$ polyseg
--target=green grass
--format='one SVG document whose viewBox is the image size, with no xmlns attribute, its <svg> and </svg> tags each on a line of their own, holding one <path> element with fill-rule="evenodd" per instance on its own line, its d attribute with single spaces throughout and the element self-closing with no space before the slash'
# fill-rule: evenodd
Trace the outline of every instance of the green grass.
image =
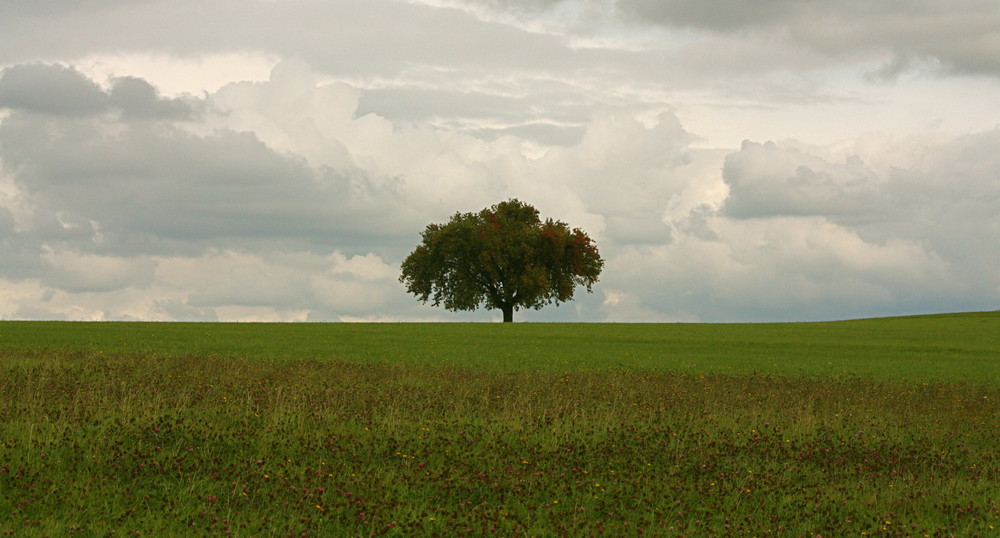
<svg viewBox="0 0 1000 538">
<path fill-rule="evenodd" d="M 885 318 L 822 323 L 727 324 L 317 324 L 0 322 L 0 351 L 6 355 L 39 356 L 70 353 L 142 354 L 296 361 L 306 359 L 352 362 L 559 372 L 618 369 L 650 371 L 686 371 L 696 373 L 764 373 L 780 375 L 856 375 L 886 379 L 927 380 L 1000 380 L 1000 312 L 981 313 Z"/>
<path fill-rule="evenodd" d="M 803 324 L 676 325 L 452 324 L 335 325 L 0 322 L 0 534 L 316 536 L 421 535 L 765 535 L 996 536 L 1000 525 L 1000 313 L 981 313 Z"/>
</svg>

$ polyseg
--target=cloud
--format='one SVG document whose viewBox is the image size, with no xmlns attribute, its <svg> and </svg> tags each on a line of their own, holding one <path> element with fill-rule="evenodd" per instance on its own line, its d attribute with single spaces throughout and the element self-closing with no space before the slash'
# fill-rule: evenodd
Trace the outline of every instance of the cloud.
<svg viewBox="0 0 1000 538">
<path fill-rule="evenodd" d="M 156 263 L 148 258 L 130 259 L 118 257 L 79 254 L 71 251 L 63 250 L 57 252 L 46 248 L 42 255 L 43 260 L 51 267 L 51 271 L 40 280 L 45 285 L 69 292 L 103 292 L 124 288 L 145 286 L 152 282 Z"/>
<path fill-rule="evenodd" d="M 41 113 L 76 115 L 85 115 L 98 113 L 107 110 L 109 97 L 97 84 L 72 68 L 57 65 L 27 64 L 6 68 L 0 75 L 0 108 L 6 108 Z"/>
<path fill-rule="evenodd" d="M 46 207 L 58 208 L 64 219 L 96 224 L 102 229 L 102 241 L 139 248 L 149 240 L 190 241 L 263 235 L 287 235 L 289 228 L 303 234 L 302 221 L 318 211 L 313 179 L 301 165 L 272 152 L 252 135 L 226 132 L 202 139 L 165 126 L 128 125 L 119 133 L 107 134 L 102 124 L 65 122 L 60 125 L 37 118 L 16 118 L 6 121 L 0 129 L 0 155 L 6 164 L 22 167 L 17 179 L 28 195 Z M 295 203 L 298 213 L 290 215 L 282 204 Z M 21 136 L 26 130 L 36 135 L 29 139 Z"/>
<path fill-rule="evenodd" d="M 856 218 L 870 218 L 885 208 L 888 201 L 882 192 L 878 176 L 855 155 L 848 156 L 843 163 L 832 163 L 794 148 L 781 148 L 772 142 L 762 144 L 745 141 L 739 153 L 730 154 L 725 161 L 723 175 L 729 188 L 729 195 L 723 208 L 725 215 L 738 218 L 797 215 L 802 216 L 816 215 L 835 216 L 839 219 Z"/>
<path fill-rule="evenodd" d="M 596 238 L 607 265 L 595 295 L 581 295 L 571 305 L 518 314 L 522 320 L 707 321 L 821 319 L 948 309 L 992 309 L 1000 297 L 996 257 L 1000 134 L 995 129 L 958 136 L 895 137 L 870 133 L 830 146 L 794 141 L 746 142 L 738 149 L 701 148 L 679 109 L 657 102 L 645 107 L 627 99 L 598 106 L 609 94 L 555 108 L 517 92 L 517 78 L 510 79 L 500 111 L 476 114 L 478 98 L 471 86 L 444 92 L 442 77 L 410 115 L 397 102 L 410 94 L 413 80 L 380 85 L 332 79 L 303 58 L 278 63 L 265 81 L 237 81 L 196 97 L 163 98 L 152 80 L 117 75 L 102 82 L 66 66 L 35 64 L 8 67 L 0 84 L 0 241 L 6 254 L 0 262 L 0 316 L 87 319 L 284 320 L 490 320 L 493 313 L 452 314 L 417 303 L 396 281 L 399 261 L 417 244 L 423 226 L 515 196 L 537 206 L 542 214 L 581 227 Z M 96 98 L 60 108 L 57 102 L 23 100 L 28 88 L 94 88 Z M 557 118 L 561 132 L 548 138 L 518 131 L 518 117 L 539 102 L 538 122 Z M 436 110 L 435 91 L 466 95 L 468 102 Z M 575 95 L 573 82 L 548 81 L 554 101 Z M 503 96 L 493 77 L 483 84 Z M 4 82 L 13 71 L 17 84 Z"/>
<path fill-rule="evenodd" d="M 1000 9 L 992 3 L 969 0 L 948 3 L 919 1 L 902 4 L 888 0 L 776 0 L 765 2 L 731 2 L 723 0 L 682 0 L 666 2 L 654 0 L 481 0 L 469 2 L 427 0 L 426 4 L 449 6 L 486 21 L 509 24 L 532 31 L 556 35 L 570 42 L 635 51 L 669 50 L 671 62 L 696 71 L 699 67 L 732 73 L 763 72 L 788 69 L 813 70 L 861 61 L 872 65 L 868 73 L 875 77 L 895 77 L 907 71 L 920 70 L 1000 76 L 1000 60 L 995 53 L 1000 35 Z"/>
<path fill-rule="evenodd" d="M 165 319 L 172 321 L 203 322 L 209 322 L 220 321 L 214 309 L 210 308 L 201 308 L 190 305 L 183 301 L 175 299 L 167 299 L 152 303 L 149 313 L 155 316 L 163 315 Z"/>
<path fill-rule="evenodd" d="M 647 0 L 620 0 L 617 4 L 624 14 L 641 23 L 694 29 L 717 34 L 739 34 L 753 41 L 777 38 L 790 46 L 836 58 L 867 56 L 877 58 L 880 53 L 892 55 L 880 70 L 886 74 L 894 74 L 932 58 L 943 70 L 975 74 L 1000 75 L 1000 60 L 995 53 L 1000 34 L 1000 9 L 995 4 L 969 0 L 947 3 L 924 1 L 902 4 L 885 0 L 871 2 L 810 0 L 802 1 L 785 0 L 762 3 L 735 3 L 718 0 L 663 2 Z"/>
<path fill-rule="evenodd" d="M 634 323 L 697 322 L 699 318 L 695 315 L 675 312 L 668 314 L 649 306 L 644 306 L 644 301 L 638 296 L 632 293 L 613 289 L 605 289 L 602 293 L 604 297 L 600 309 L 604 320 L 610 320 L 616 322 Z"/>
<path fill-rule="evenodd" d="M 385 285 L 396 281 L 396 268 L 387 266 L 378 256 L 371 255 L 347 257 L 338 251 L 326 256 L 303 253 L 271 253 L 266 255 L 219 251 L 200 258 L 167 260 L 163 272 L 174 271 L 181 275 L 189 275 L 181 279 L 164 273 L 164 280 L 189 290 L 186 305 L 217 310 L 227 307 L 256 307 L 288 312 L 300 312 L 335 320 L 341 315 L 356 315 L 380 310 L 385 307 L 393 287 Z M 212 271 L 195 279 L 191 277 L 198 265 Z"/>
<path fill-rule="evenodd" d="M 669 245 L 627 249 L 609 263 L 607 287 L 626 287 L 630 281 L 642 280 L 640 306 L 677 315 L 693 315 L 702 320 L 722 319 L 747 321 L 828 319 L 838 317 L 838 312 L 850 312 L 849 317 L 881 314 L 887 309 L 919 312 L 930 295 L 938 300 L 959 288 L 949 282 L 948 265 L 939 256 L 910 241 L 894 240 L 881 244 L 866 241 L 850 229 L 816 217 L 781 217 L 740 222 L 716 216 L 711 220 L 712 238 L 707 239 L 693 235 L 680 236 Z"/>
<path fill-rule="evenodd" d="M 359 115 L 373 113 L 392 122 L 427 125 L 490 140 L 511 134 L 541 146 L 576 144 L 594 113 L 609 109 L 640 115 L 673 108 L 692 131 L 710 140 L 705 144 L 735 144 L 744 138 L 773 139 L 796 135 L 783 132 L 791 123 L 799 132 L 808 123 L 820 141 L 834 141 L 868 129 L 914 124 L 916 117 L 922 125 L 958 114 L 964 118 L 950 132 L 968 132 L 968 122 L 991 116 L 974 111 L 993 104 L 993 88 L 983 81 L 982 94 L 971 98 L 966 90 L 970 82 L 947 76 L 957 73 L 990 73 L 998 10 L 990 4 L 965 0 L 956 5 L 922 1 L 901 7 L 891 2 L 769 2 L 749 8 L 715 2 L 642 2 L 630 0 L 502 1 L 410 0 L 288 0 L 280 2 L 217 0 L 206 2 L 152 0 L 120 3 L 37 2 L 31 7 L 6 7 L 0 25 L 7 46 L 0 52 L 0 65 L 47 60 L 76 64 L 89 74 L 141 76 L 170 95 L 216 93 L 225 72 L 234 80 L 259 80 L 265 67 L 298 57 L 318 72 L 317 80 L 342 82 L 360 91 Z M 894 78 L 929 69 L 948 82 L 915 102 L 901 98 L 877 73 L 895 73 Z M 961 86 L 965 97 L 944 112 L 935 104 Z M 819 122 L 807 119 L 825 106 L 832 110 Z M 845 102 L 858 105 L 847 115 L 839 114 Z M 899 110 L 890 118 L 884 110 Z"/>
<path fill-rule="evenodd" d="M 836 150 L 817 148 L 811 152 L 798 147 L 746 142 L 739 152 L 728 155 L 722 177 L 731 190 L 717 217 L 708 218 L 719 249 L 726 256 L 711 263 L 716 267 L 744 267 L 773 281 L 772 286 L 748 285 L 747 290 L 780 291 L 776 282 L 786 282 L 790 299 L 833 293 L 823 301 L 864 303 L 911 304 L 916 311 L 923 302 L 963 301 L 987 310 L 995 301 L 996 251 L 989 246 L 1000 237 L 994 216 L 1000 212 L 1000 192 L 994 179 L 1000 171 L 1000 163 L 988 149 L 999 140 L 995 130 L 940 143 L 901 141 L 860 139 L 856 145 Z M 755 297 L 756 304 L 766 304 L 763 297 Z M 878 164 L 865 166 L 866 159 Z"/>
<path fill-rule="evenodd" d="M 0 62 L 17 63 L 36 57 L 73 57 L 82 53 L 117 53 L 125 51 L 162 50 L 180 56 L 252 49 L 263 50 L 286 57 L 300 56 L 321 70 L 343 77 L 365 74 L 395 75 L 415 66 L 411 60 L 418 57 L 425 66 L 532 68 L 555 67 L 554 53 L 569 63 L 576 63 L 569 53 L 561 53 L 557 40 L 478 20 L 456 9 L 436 9 L 389 0 L 297 0 L 280 2 L 221 0 L 206 2 L 191 0 L 155 0 L 143 2 L 112 2 L 84 5 L 76 3 L 47 3 L 36 8 L 8 8 L 2 27 L 8 40 L 18 46 L 5 49 Z M 37 27 L 37 20 L 45 20 L 44 28 Z M 523 53 L 531 50 L 538 52 L 531 57 Z M 362 44 L 365 54 L 356 54 Z"/>
<path fill-rule="evenodd" d="M 81 116 L 93 115 L 116 110 L 128 119 L 143 118 L 189 119 L 194 115 L 195 109 L 191 99 L 165 99 L 160 97 L 156 88 L 146 81 L 135 77 L 121 77 L 113 79 L 110 91 L 106 91 L 95 82 L 73 68 L 55 64 L 22 64 L 9 67 L 0 72 L 0 109 L 4 108 L 38 114 Z"/>
<path fill-rule="evenodd" d="M 253 125 L 245 124 L 238 110 L 228 119 L 244 130 L 237 132 L 220 125 L 202 134 L 187 129 L 176 114 L 161 113 L 156 121 L 147 121 L 152 113 L 172 111 L 170 102 L 152 100 L 147 81 L 118 80 L 112 93 L 121 103 L 130 103 L 129 113 L 118 116 L 67 117 L 32 114 L 16 111 L 0 124 L 0 161 L 15 177 L 18 190 L 31 199 L 36 209 L 32 218 L 50 221 L 49 231 L 35 229 L 50 239 L 67 234 L 89 238 L 92 249 L 121 253 L 200 248 L 249 240 L 261 240 L 326 243 L 352 228 L 351 223 L 367 202 L 381 196 L 381 204 L 391 203 L 391 185 L 373 181 L 344 154 L 344 162 L 336 159 L 311 167 L 299 154 L 279 152 L 266 144 L 251 129 L 267 134 L 270 126 L 255 117 Z M 315 133 L 302 131 L 295 123 L 274 126 L 275 145 L 313 155 L 343 147 L 339 142 L 302 141 Z M 228 106 L 225 98 L 203 106 Z M 391 226 L 368 228 L 390 234 Z M 340 105 L 326 101 L 323 113 Z M 347 112 L 340 118 L 349 123 L 353 117 Z M 132 89 L 115 93 L 124 84 Z M 315 148 L 302 145 L 320 142 Z"/>
<path fill-rule="evenodd" d="M 621 0 L 616 4 L 625 13 L 645 22 L 675 26 L 686 26 L 719 30 L 730 30 L 748 27 L 779 25 L 784 21 L 798 15 L 810 2 L 791 0 L 778 0 L 759 5 L 748 3 L 732 3 L 719 0 L 700 1 L 692 0 L 683 0 L 671 2 L 657 2 L 653 0 Z"/>
<path fill-rule="evenodd" d="M 867 237 L 882 239 L 897 237 L 926 244 L 940 252 L 954 253 L 957 249 L 976 244 L 975 237 L 984 240 L 996 231 L 989 216 L 999 210 L 1000 191 L 994 179 L 1000 170 L 1000 161 L 991 149 L 1000 141 L 1000 131 L 994 130 L 947 140 L 918 138 L 897 140 L 869 136 L 860 138 L 853 144 L 833 150 L 790 144 L 744 142 L 740 151 L 726 156 L 723 178 L 731 192 L 722 207 L 722 215 L 739 219 L 791 216 L 816 216 L 855 229 Z M 982 246 L 974 246 L 966 255 L 972 255 Z"/>
<path fill-rule="evenodd" d="M 195 111 L 188 100 L 178 99 L 162 99 L 153 85 L 140 78 L 126 76 L 114 78 L 109 95 L 109 99 L 112 106 L 120 108 L 124 116 L 132 118 L 156 118 L 191 119 Z"/>
</svg>

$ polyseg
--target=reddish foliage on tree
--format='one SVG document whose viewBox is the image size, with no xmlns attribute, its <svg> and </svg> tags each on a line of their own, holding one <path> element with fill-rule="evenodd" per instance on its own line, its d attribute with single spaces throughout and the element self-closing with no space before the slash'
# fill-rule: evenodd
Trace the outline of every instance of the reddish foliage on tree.
<svg viewBox="0 0 1000 538">
<path fill-rule="evenodd" d="M 594 241 L 581 230 L 551 219 L 541 220 L 536 208 L 512 198 L 476 213 L 456 213 L 447 224 L 429 224 L 422 234 L 422 242 L 403 262 L 400 280 L 419 300 L 452 310 L 474 310 L 480 307 L 502 310 L 504 322 L 513 322 L 513 311 L 520 309 L 539 309 L 548 304 L 570 301 L 578 285 L 591 292 L 604 265 Z"/>
</svg>

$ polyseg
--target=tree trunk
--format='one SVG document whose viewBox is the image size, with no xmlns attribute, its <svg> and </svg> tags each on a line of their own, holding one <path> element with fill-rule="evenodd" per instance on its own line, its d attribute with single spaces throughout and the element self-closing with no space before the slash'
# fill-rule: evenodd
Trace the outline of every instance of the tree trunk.
<svg viewBox="0 0 1000 538">
<path fill-rule="evenodd" d="M 500 307 L 503 313 L 503 322 L 508 323 L 513 322 L 513 305 L 505 305 Z"/>
</svg>

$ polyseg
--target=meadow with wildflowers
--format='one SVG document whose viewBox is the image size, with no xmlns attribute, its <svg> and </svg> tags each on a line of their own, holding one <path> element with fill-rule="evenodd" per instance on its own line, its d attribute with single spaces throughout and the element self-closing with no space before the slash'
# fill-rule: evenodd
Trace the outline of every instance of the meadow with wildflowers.
<svg viewBox="0 0 1000 538">
<path fill-rule="evenodd" d="M 765 324 L 194 324 L 1 322 L 0 330 L 0 536 L 86 535 L 327 536 L 415 535 L 802 536 L 998 536 L 1000 523 L 1000 312 L 817 323 Z"/>
</svg>

